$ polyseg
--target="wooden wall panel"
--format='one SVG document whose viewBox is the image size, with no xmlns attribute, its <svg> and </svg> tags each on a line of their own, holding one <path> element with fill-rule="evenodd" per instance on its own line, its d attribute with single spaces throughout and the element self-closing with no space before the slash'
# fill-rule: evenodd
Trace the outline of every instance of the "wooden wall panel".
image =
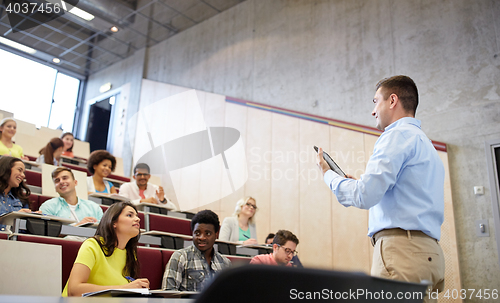
<svg viewBox="0 0 500 303">
<path fill-rule="evenodd" d="M 324 147 L 329 145 L 329 126 L 304 120 L 299 120 L 299 151 L 298 160 L 299 164 L 298 171 L 294 174 L 299 181 L 299 186 L 300 190 L 299 195 L 299 234 L 297 234 L 300 243 L 297 249 L 300 253 L 299 257 L 304 266 L 323 268 L 332 268 L 333 264 L 333 255 L 332 246 L 335 239 L 333 235 L 337 232 L 332 229 L 332 198 L 327 186 L 324 184 L 322 175 L 316 164 L 316 153 L 313 149 L 314 145 Z"/>
<path fill-rule="evenodd" d="M 335 270 L 351 270 L 368 272 L 370 255 L 369 247 L 370 243 L 369 239 L 366 235 L 368 226 L 368 211 L 359 209 L 352 207 L 347 208 L 339 204 L 335 196 L 332 193 L 332 227 L 334 232 L 333 251 L 333 265 Z M 359 151 L 363 151 L 364 147 L 364 137 L 362 133 L 355 132 L 335 127 L 330 127 L 330 144 L 329 153 L 331 156 L 346 173 L 350 173 L 357 177 L 364 171 L 365 163 L 359 160 L 360 155 Z"/>
<path fill-rule="evenodd" d="M 299 152 L 299 120 L 294 118 L 278 114 L 272 114 L 272 159 L 270 176 L 272 185 L 271 190 L 271 210 L 270 214 L 271 220 L 270 226 L 272 230 L 286 229 L 296 234 L 300 233 L 299 218 L 299 181 L 294 177 L 299 166 L 296 160 Z"/>
<path fill-rule="evenodd" d="M 266 236 L 270 233 L 274 233 L 278 230 L 271 229 L 271 187 L 272 185 L 270 175 L 272 157 L 272 135 L 270 130 L 272 129 L 272 113 L 248 107 L 247 120 L 246 149 L 246 153 L 248 168 L 248 179 L 245 185 L 244 195 L 255 197 L 258 210 L 255 216 L 257 228 L 257 237 L 260 242 L 264 241 Z"/>
<path fill-rule="evenodd" d="M 247 124 L 247 108 L 245 107 L 229 103 L 226 103 L 225 110 L 225 119 L 224 126 L 233 128 L 237 129 L 240 133 L 240 140 L 244 145 L 246 140 Z M 240 186 L 235 186 L 234 190 L 236 190 L 236 192 L 222 198 L 220 203 L 221 215 L 224 217 L 231 216 L 234 211 L 236 203 L 238 200 L 244 197 L 244 187 Z M 234 173 L 235 171 L 235 167 L 230 165 L 230 170 Z M 233 155 L 227 154 L 227 159 Z M 234 179 L 237 176 L 230 176 Z M 223 173 L 226 173 L 225 168 Z M 230 164 L 228 161 L 228 166 Z"/>
</svg>

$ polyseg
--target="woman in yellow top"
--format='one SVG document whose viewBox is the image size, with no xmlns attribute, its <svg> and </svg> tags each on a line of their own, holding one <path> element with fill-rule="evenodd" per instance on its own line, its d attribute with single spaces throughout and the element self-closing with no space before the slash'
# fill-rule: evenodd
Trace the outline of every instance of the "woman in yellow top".
<svg viewBox="0 0 500 303">
<path fill-rule="evenodd" d="M 11 139 L 15 136 L 17 129 L 17 124 L 15 120 L 9 117 L 0 121 L 0 155 L 12 156 L 13 157 L 20 158 L 24 160 L 29 160 L 29 157 L 24 156 L 22 147 L 14 143 Z"/>
<path fill-rule="evenodd" d="M 95 236 L 84 241 L 80 248 L 62 296 L 80 296 L 85 293 L 110 289 L 137 288 L 149 288 L 149 280 L 145 278 L 137 279 L 139 272 L 139 264 L 137 258 L 137 246 L 140 230 L 139 219 L 135 206 L 129 202 L 120 202 L 112 205 L 104 214 L 97 228 Z"/>
</svg>

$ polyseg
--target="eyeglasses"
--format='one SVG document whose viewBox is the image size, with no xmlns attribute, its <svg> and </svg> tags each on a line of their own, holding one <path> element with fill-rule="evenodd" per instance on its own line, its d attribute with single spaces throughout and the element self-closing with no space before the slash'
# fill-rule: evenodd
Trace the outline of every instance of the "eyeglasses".
<svg viewBox="0 0 500 303">
<path fill-rule="evenodd" d="M 145 173 L 136 173 L 135 176 L 138 177 L 147 177 L 151 174 Z"/>
<path fill-rule="evenodd" d="M 282 246 L 278 244 L 275 244 L 279 247 L 285 248 L 284 249 L 286 254 L 288 255 L 293 254 L 291 255 L 296 256 L 298 255 L 298 251 L 290 250 L 292 249 L 288 248 Z"/>
<path fill-rule="evenodd" d="M 245 204 L 249 207 L 254 208 L 252 209 L 257 210 L 257 206 L 252 204 L 249 202 L 248 202 Z"/>
</svg>

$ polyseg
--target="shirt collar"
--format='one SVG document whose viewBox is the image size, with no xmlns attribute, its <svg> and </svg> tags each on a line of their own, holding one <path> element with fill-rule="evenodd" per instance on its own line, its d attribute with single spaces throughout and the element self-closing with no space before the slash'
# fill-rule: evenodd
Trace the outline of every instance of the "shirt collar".
<svg viewBox="0 0 500 303">
<path fill-rule="evenodd" d="M 410 124 L 415 126 L 419 128 L 421 128 L 421 121 L 412 117 L 403 117 L 394 122 L 385 128 L 385 131 L 387 131 L 398 126 L 405 124 Z"/>
</svg>

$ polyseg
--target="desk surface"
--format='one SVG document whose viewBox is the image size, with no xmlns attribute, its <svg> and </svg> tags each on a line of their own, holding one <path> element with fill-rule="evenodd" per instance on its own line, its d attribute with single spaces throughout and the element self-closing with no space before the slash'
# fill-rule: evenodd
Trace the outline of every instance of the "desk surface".
<svg viewBox="0 0 500 303">
<path fill-rule="evenodd" d="M 15 219 L 19 219 L 34 218 L 46 220 L 52 220 L 61 222 L 64 224 L 76 223 L 76 221 L 71 219 L 63 218 L 49 215 L 45 215 L 33 213 L 29 213 L 21 212 L 14 211 L 14 212 L 7 213 L 0 216 L 0 224 L 10 225 L 12 226 Z"/>
<path fill-rule="evenodd" d="M 128 298 L 122 298 L 118 297 L 112 298 L 86 297 L 59 297 L 37 296 L 26 296 L 4 295 L 0 295 L 0 303 L 10 303 L 14 302 L 19 303 L 187 303 L 194 302 L 194 299 L 184 298 L 136 298 L 132 297 Z"/>
</svg>

